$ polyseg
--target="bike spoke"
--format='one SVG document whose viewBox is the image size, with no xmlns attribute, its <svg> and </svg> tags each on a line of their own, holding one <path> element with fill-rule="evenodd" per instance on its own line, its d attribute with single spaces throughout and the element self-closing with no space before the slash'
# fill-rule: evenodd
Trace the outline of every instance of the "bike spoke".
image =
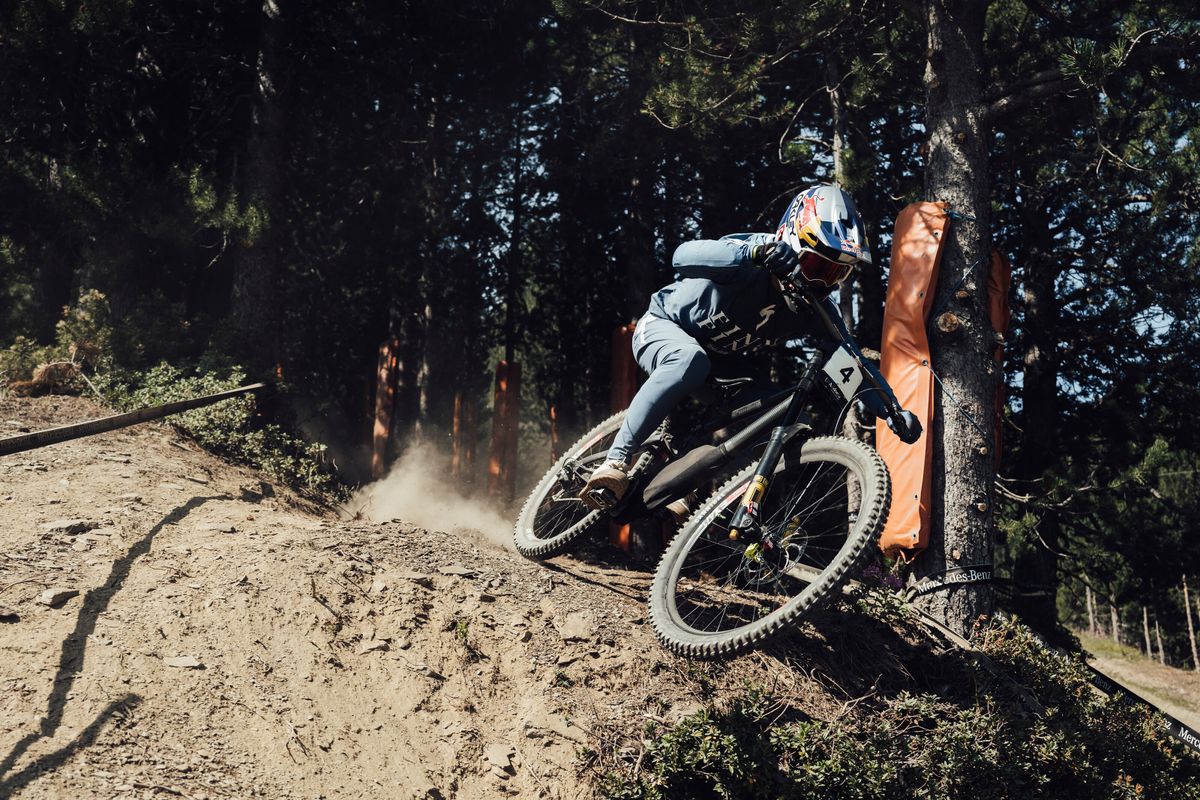
<svg viewBox="0 0 1200 800">
<path fill-rule="evenodd" d="M 783 551 L 775 554 L 783 563 L 773 564 L 765 553 L 750 557 L 750 543 L 728 540 L 728 524 L 741 499 L 743 488 L 729 493 L 724 506 L 695 537 L 677 580 L 675 602 L 683 621 L 694 630 L 718 633 L 748 625 L 776 611 L 819 578 L 823 570 L 839 553 L 849 533 L 850 472 L 837 462 L 819 461 L 782 475 L 764 502 L 767 511 L 759 523 L 764 534 L 776 537 Z"/>
<path fill-rule="evenodd" d="M 616 433 L 614 429 L 612 432 L 593 441 L 562 465 L 556 481 L 535 513 L 531 531 L 535 539 L 552 539 L 575 527 L 588 521 L 589 516 L 596 512 L 588 508 L 577 495 L 594 469 L 601 464 Z"/>
</svg>

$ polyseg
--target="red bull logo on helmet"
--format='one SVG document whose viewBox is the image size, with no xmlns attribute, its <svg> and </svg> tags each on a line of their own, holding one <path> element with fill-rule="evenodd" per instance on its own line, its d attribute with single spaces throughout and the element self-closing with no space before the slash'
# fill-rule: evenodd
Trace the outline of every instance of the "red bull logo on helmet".
<svg viewBox="0 0 1200 800">
<path fill-rule="evenodd" d="M 798 211 L 798 216 L 795 224 L 797 233 L 798 233 L 814 219 L 819 219 L 817 209 L 817 204 L 820 198 L 814 195 L 805 195 Z"/>
</svg>

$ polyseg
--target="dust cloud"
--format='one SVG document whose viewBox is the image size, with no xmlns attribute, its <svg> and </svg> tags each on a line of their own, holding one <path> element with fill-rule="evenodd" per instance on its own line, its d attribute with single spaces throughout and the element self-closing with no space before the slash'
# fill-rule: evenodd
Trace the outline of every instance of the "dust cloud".
<svg viewBox="0 0 1200 800">
<path fill-rule="evenodd" d="M 429 444 L 412 446 L 398 458 L 387 476 L 358 490 L 344 506 L 349 515 L 360 516 L 376 522 L 399 520 L 419 527 L 450 532 L 464 531 L 477 532 L 482 540 L 491 545 L 513 550 L 511 535 L 512 521 L 505 518 L 485 501 L 465 494 L 447 477 L 450 473 L 448 457 Z"/>
</svg>

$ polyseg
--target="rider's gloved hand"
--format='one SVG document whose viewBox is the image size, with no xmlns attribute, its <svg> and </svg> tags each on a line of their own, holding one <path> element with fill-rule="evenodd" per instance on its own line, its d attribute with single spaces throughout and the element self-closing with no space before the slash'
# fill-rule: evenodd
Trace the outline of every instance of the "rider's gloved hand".
<svg viewBox="0 0 1200 800">
<path fill-rule="evenodd" d="M 783 242 L 769 242 L 764 244 L 754 245 L 751 249 L 751 259 L 754 263 L 764 267 L 778 277 L 785 277 L 791 274 L 799 265 L 797 254 L 790 246 Z"/>
<path fill-rule="evenodd" d="M 921 423 L 911 411 L 901 410 L 899 414 L 887 419 L 887 425 L 905 444 L 914 444 L 921 435 L 923 430 Z"/>
</svg>

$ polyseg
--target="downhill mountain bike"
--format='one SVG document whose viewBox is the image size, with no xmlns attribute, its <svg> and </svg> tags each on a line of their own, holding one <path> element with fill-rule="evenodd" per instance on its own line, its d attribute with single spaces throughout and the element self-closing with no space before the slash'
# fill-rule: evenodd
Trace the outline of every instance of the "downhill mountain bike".
<svg viewBox="0 0 1200 800">
<path fill-rule="evenodd" d="M 692 658 L 723 658 L 746 651 L 800 618 L 838 591 L 881 532 L 890 502 L 890 480 L 882 458 L 866 444 L 840 436 L 816 436 L 806 409 L 817 386 L 823 384 L 845 403 L 853 402 L 861 391 L 880 390 L 888 416 L 899 423 L 901 410 L 882 387 L 876 385 L 819 301 L 805 285 L 786 284 L 783 288 L 821 320 L 834 339 L 811 354 L 797 382 L 765 398 L 739 404 L 738 393 L 750 380 L 716 381 L 700 414 L 674 414 L 635 452 L 626 496 L 603 511 L 589 509 L 578 496 L 592 470 L 603 462 L 624 416 L 616 413 L 587 433 L 547 472 L 526 501 L 513 532 L 518 551 L 531 558 L 546 558 L 567 549 L 605 519 L 623 523 L 662 512 L 666 505 L 725 478 L 682 526 L 660 559 L 650 591 L 650 618 L 657 637 L 669 650 Z M 719 444 L 712 444 L 714 433 L 736 430 Z"/>
</svg>

